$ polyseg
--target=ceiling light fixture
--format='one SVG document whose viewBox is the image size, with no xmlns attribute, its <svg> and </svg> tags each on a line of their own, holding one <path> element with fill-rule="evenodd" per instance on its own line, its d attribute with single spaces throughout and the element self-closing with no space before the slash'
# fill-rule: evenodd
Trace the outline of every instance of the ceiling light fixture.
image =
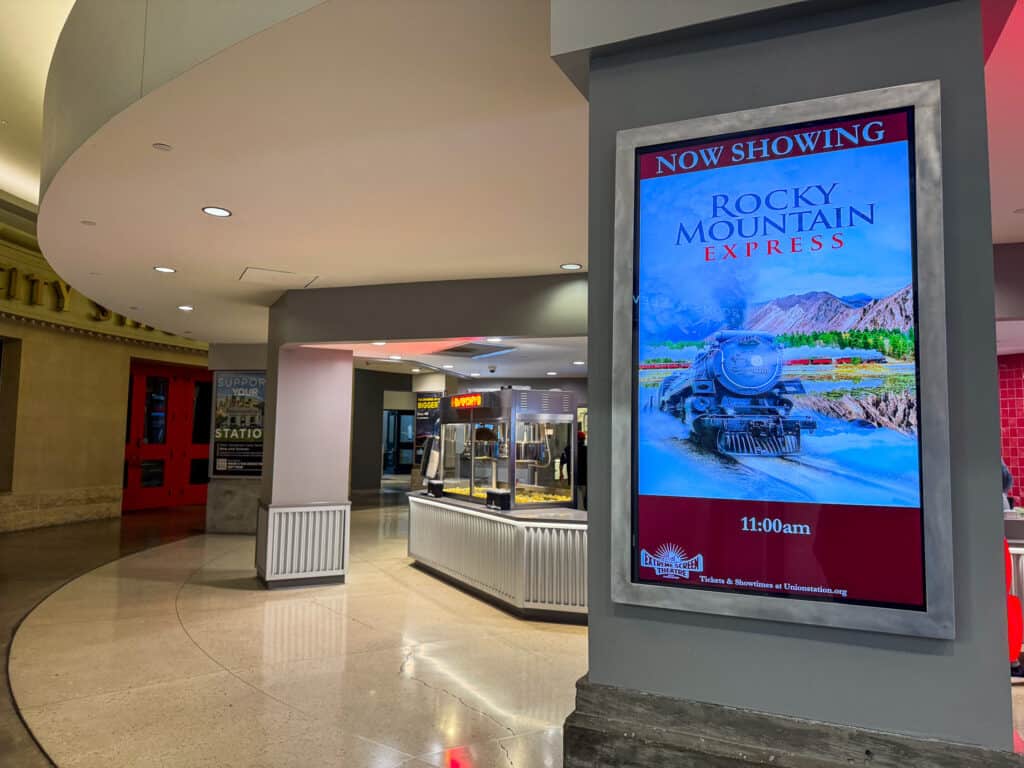
<svg viewBox="0 0 1024 768">
<path fill-rule="evenodd" d="M 448 364 L 446 364 L 441 367 L 446 370 L 450 370 L 454 368 L 454 365 Z"/>
<path fill-rule="evenodd" d="M 391 360 L 398 361 L 402 359 L 403 358 L 399 355 L 390 355 L 389 358 Z"/>
<path fill-rule="evenodd" d="M 571 363 L 575 366 L 581 366 L 586 365 L 586 362 L 581 360 L 576 360 L 578 361 L 574 361 Z"/>
<path fill-rule="evenodd" d="M 378 346 L 385 346 L 387 342 L 383 341 L 375 341 L 371 343 L 373 344 L 371 345 Z"/>
<path fill-rule="evenodd" d="M 154 266 L 153 268 L 155 272 L 167 274 L 175 273 L 177 270 L 174 268 L 166 266 Z"/>
<path fill-rule="evenodd" d="M 232 212 L 228 209 L 216 206 L 207 206 L 202 208 L 202 212 L 213 217 L 222 218 L 226 218 L 231 216 Z"/>
<path fill-rule="evenodd" d="M 418 368 L 412 368 L 411 371 L 413 373 L 420 373 L 422 369 Z"/>
<path fill-rule="evenodd" d="M 184 312 L 190 312 L 194 311 L 194 307 L 191 305 L 178 305 L 177 309 Z"/>
<path fill-rule="evenodd" d="M 151 145 L 153 149 L 160 151 L 167 152 L 171 151 L 173 148 L 171 145 L 163 142 L 156 142 Z"/>
<path fill-rule="evenodd" d="M 486 340 L 489 343 L 498 343 L 502 342 L 502 337 L 498 337 L 494 336 L 496 337 L 487 337 Z"/>
<path fill-rule="evenodd" d="M 546 375 L 551 376 L 556 376 L 559 374 L 555 371 L 548 371 L 546 374 Z"/>
<path fill-rule="evenodd" d="M 582 269 L 582 265 L 578 263 L 564 263 L 560 265 L 560 269 L 567 271 L 577 271 Z"/>
<path fill-rule="evenodd" d="M 480 377 L 481 375 L 481 374 L 477 372 L 470 373 L 470 376 L 473 377 Z"/>
</svg>

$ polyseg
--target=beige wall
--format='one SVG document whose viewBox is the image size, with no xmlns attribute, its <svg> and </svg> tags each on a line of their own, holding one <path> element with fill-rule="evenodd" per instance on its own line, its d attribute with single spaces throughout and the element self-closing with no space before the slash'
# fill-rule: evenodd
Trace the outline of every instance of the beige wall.
<svg viewBox="0 0 1024 768">
<path fill-rule="evenodd" d="M 8 492 L 0 492 L 0 531 L 20 529 L 120 515 L 130 360 L 136 358 L 206 367 L 206 352 L 153 347 L 100 336 L 92 336 L 0 316 L 0 337 L 20 340 L 20 361 L 6 359 L 4 363 L 19 363 L 17 403 L 13 445 L 13 471 Z M 7 441 L 0 440 L 0 461 L 11 432 L 9 410 L 4 410 L 5 393 L 0 393 L 0 431 Z M 8 368 L 3 377 L 5 384 L 13 372 Z"/>
<path fill-rule="evenodd" d="M 414 392 L 410 391 L 395 391 L 387 390 L 383 392 L 383 401 L 382 410 L 415 410 L 416 402 L 416 397 Z"/>
</svg>

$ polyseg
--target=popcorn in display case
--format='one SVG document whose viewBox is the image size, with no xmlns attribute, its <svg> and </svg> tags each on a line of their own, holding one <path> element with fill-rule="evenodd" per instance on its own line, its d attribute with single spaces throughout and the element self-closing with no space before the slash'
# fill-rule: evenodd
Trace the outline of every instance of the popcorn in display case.
<svg viewBox="0 0 1024 768">
<path fill-rule="evenodd" d="M 574 506 L 574 486 L 576 418 L 575 398 L 573 393 L 555 390 L 502 389 L 497 391 L 466 393 L 444 397 L 441 402 L 441 447 L 440 474 L 445 495 L 480 503 L 496 509 L 536 508 L 542 506 Z"/>
</svg>

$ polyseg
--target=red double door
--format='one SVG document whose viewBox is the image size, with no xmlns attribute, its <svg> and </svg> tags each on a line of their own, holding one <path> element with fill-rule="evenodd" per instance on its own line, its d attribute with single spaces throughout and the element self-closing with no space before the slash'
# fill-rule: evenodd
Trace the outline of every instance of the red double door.
<svg viewBox="0 0 1024 768">
<path fill-rule="evenodd" d="M 212 373 L 206 369 L 133 360 L 131 366 L 124 472 L 123 511 L 129 511 L 172 506 L 205 504 L 208 483 L 212 396 Z"/>
</svg>

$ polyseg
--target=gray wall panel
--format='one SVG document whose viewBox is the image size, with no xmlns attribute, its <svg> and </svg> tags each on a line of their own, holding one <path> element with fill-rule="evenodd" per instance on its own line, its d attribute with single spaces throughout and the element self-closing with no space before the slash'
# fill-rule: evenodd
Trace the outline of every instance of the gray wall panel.
<svg viewBox="0 0 1024 768">
<path fill-rule="evenodd" d="M 995 315 L 997 320 L 1024 320 L 1024 243 L 994 245 L 995 295 Z"/>
<path fill-rule="evenodd" d="M 213 370 L 265 370 L 267 366 L 267 344 L 210 343 L 208 354 L 208 369 Z"/>
<path fill-rule="evenodd" d="M 271 308 L 271 338 L 278 337 L 284 342 L 357 341 L 380 339 L 429 339 L 471 336 L 526 336 L 543 337 L 580 336 L 586 334 L 587 277 L 584 273 L 532 277 L 430 282 L 289 291 Z"/>
<path fill-rule="evenodd" d="M 379 489 L 381 485 L 382 457 L 382 420 L 383 396 L 385 391 L 411 391 L 412 377 L 408 375 L 357 369 L 354 374 L 351 461 L 351 488 L 356 491 L 361 490 Z"/>
<path fill-rule="evenodd" d="M 590 674 L 593 681 L 738 707 L 1003 748 L 1011 746 L 999 506 L 999 438 L 991 260 L 977 256 L 989 252 L 991 240 L 979 3 L 967 2 L 891 2 L 718 33 L 668 46 L 595 59 L 591 68 L 589 389 L 590 433 Z M 610 600 L 608 477 L 613 459 L 608 449 L 611 365 L 610 319 L 615 131 L 622 129 L 935 78 L 942 84 L 948 344 L 953 466 L 952 480 L 958 619 L 956 641 L 923 640 L 615 605 Z"/>
</svg>

